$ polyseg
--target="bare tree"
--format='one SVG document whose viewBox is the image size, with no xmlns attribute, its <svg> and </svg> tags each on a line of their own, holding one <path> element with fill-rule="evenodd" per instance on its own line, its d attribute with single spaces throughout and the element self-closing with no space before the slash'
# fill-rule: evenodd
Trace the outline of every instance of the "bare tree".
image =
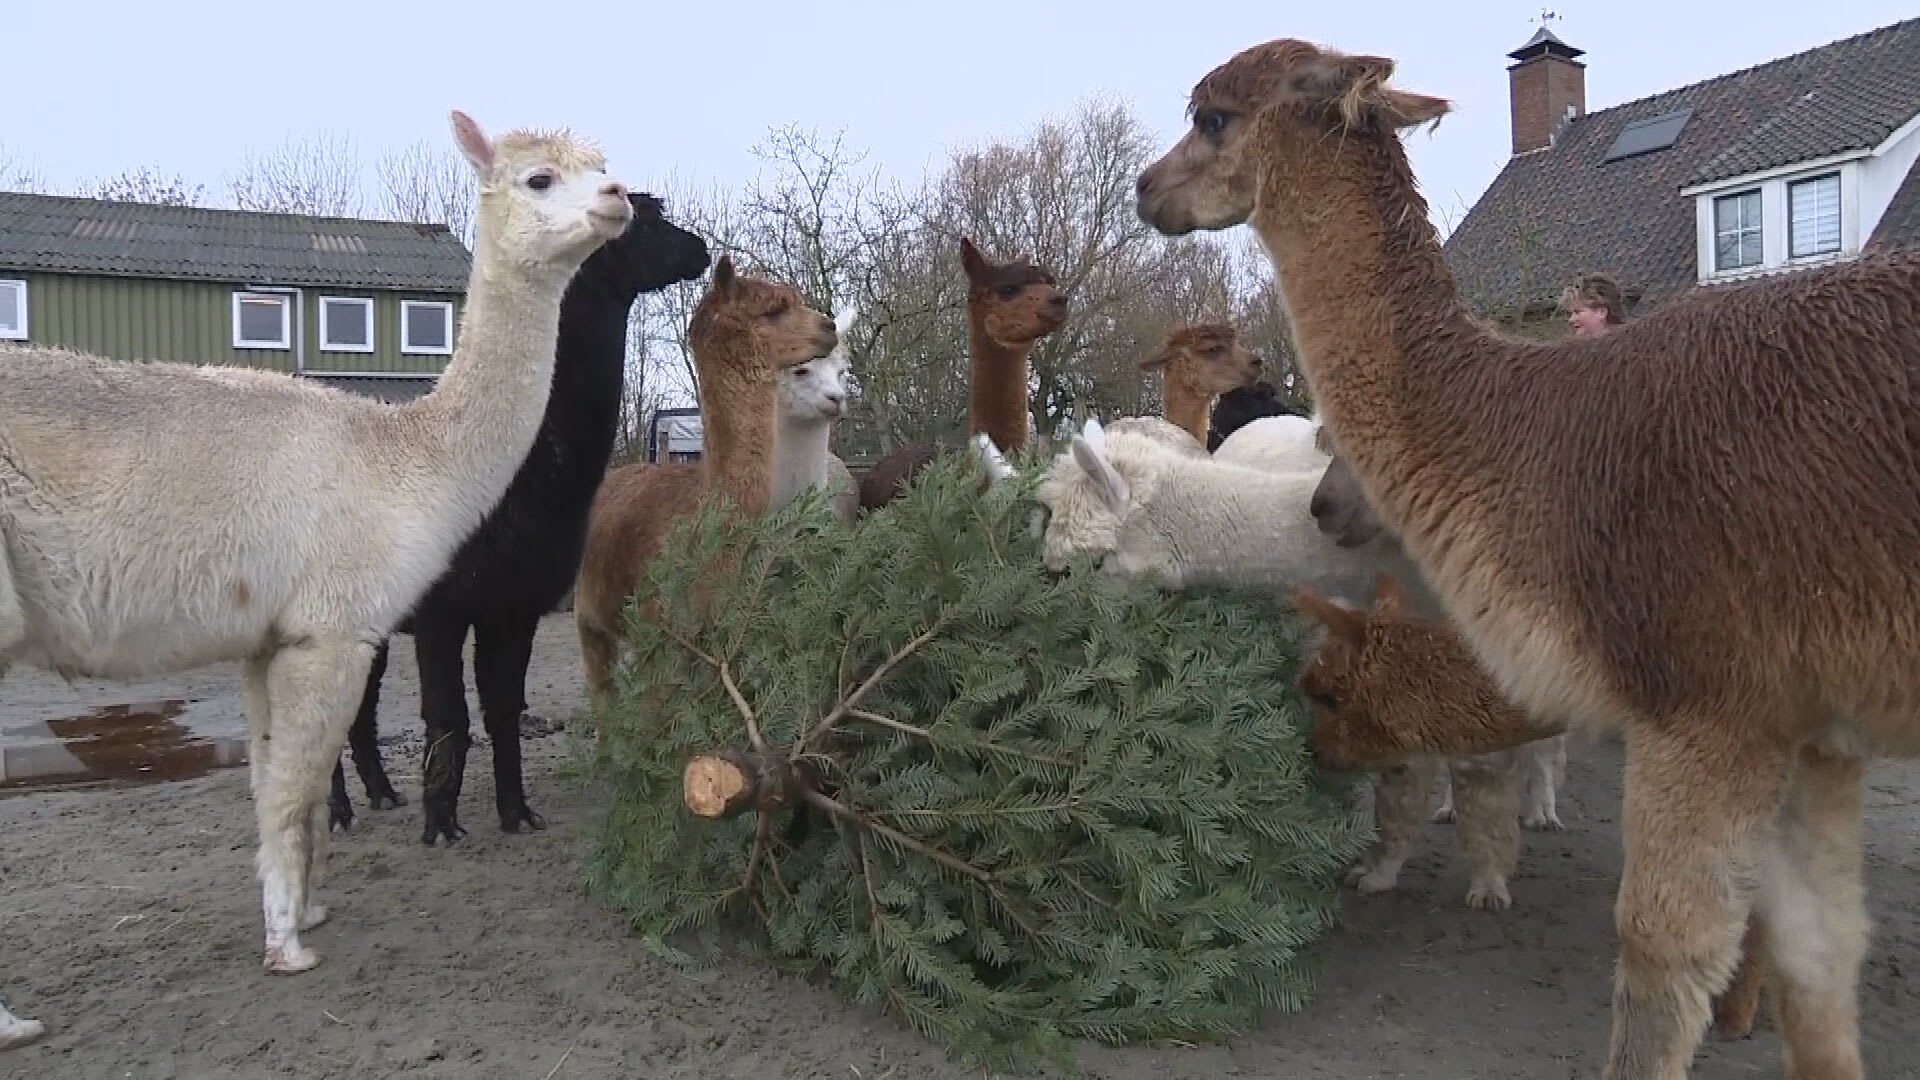
<svg viewBox="0 0 1920 1080">
<path fill-rule="evenodd" d="M 31 193 L 48 193 L 50 187 L 44 175 L 23 157 L 0 144 L 0 190 Z"/>
<path fill-rule="evenodd" d="M 234 204 L 241 209 L 329 216 L 358 216 L 364 203 L 361 160 L 350 139 L 335 133 L 288 141 L 263 154 L 249 154 L 229 184 Z"/>
<path fill-rule="evenodd" d="M 450 151 L 421 140 L 401 150 L 387 152 L 375 165 L 381 185 L 383 211 L 394 219 L 427 224 L 444 224 L 470 248 L 472 244 L 476 189 L 470 168 Z"/>
<path fill-rule="evenodd" d="M 177 206 L 206 206 L 204 185 L 190 182 L 178 174 L 168 176 L 149 166 L 141 166 L 97 182 L 87 192 L 95 197 L 107 200 Z"/>
</svg>

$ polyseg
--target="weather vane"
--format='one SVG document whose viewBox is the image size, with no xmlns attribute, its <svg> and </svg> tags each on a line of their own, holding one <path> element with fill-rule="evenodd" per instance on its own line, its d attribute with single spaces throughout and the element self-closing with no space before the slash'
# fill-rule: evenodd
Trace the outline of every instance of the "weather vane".
<svg viewBox="0 0 1920 1080">
<path fill-rule="evenodd" d="M 1541 8 L 1538 18 L 1539 24 L 1543 27 L 1549 22 L 1560 18 L 1558 13 L 1548 8 Z"/>
</svg>

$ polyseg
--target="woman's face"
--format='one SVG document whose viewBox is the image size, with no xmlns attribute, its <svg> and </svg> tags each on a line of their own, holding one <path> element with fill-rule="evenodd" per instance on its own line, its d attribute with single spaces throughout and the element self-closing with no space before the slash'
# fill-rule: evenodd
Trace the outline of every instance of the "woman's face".
<svg viewBox="0 0 1920 1080">
<path fill-rule="evenodd" d="M 1575 334 L 1579 336 L 1598 336 L 1608 331 L 1605 308 L 1592 306 L 1579 306 L 1572 309 L 1569 315 L 1569 322 Z"/>
</svg>

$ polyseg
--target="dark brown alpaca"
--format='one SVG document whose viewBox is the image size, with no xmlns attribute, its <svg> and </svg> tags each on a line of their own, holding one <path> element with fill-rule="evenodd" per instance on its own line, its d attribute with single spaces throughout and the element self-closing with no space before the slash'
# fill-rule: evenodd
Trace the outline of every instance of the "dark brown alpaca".
<svg viewBox="0 0 1920 1080">
<path fill-rule="evenodd" d="M 1868 755 L 1920 751 L 1920 439 L 1920 249 L 1895 252 L 1684 297 L 1602 337 L 1520 342 L 1488 330 L 1462 304 L 1407 162 L 1398 131 L 1441 118 L 1447 101 L 1387 86 L 1393 62 L 1285 40 L 1246 49 L 1194 87 L 1191 132 L 1139 177 L 1139 213 L 1165 235 L 1252 223 L 1270 253 L 1312 397 L 1374 504 L 1405 544 L 1503 695 L 1543 719 L 1622 730 L 1628 757 L 1609 1080 L 1678 1080 L 1686 1075 L 1716 993 L 1730 984 L 1749 912 L 1757 919 L 1789 1077 L 1860 1078 L 1856 984 L 1868 937 L 1861 876 L 1861 774 Z"/>
<path fill-rule="evenodd" d="M 609 471 L 599 488 L 590 514 L 586 546 L 575 591 L 575 616 L 588 692 L 597 699 L 608 688 L 619 639 L 621 609 L 644 576 L 648 563 L 677 519 L 694 511 L 709 492 L 723 493 L 736 511 L 753 514 L 765 512 L 772 478 L 777 373 L 828 354 L 838 341 L 832 319 L 808 306 L 792 286 L 736 273 L 731 257 L 723 256 L 715 265 L 712 282 L 691 315 L 688 338 L 696 369 L 702 430 L 702 456 L 697 464 L 632 464 Z"/>
<path fill-rule="evenodd" d="M 1140 361 L 1141 370 L 1162 372 L 1164 413 L 1167 420 L 1189 432 L 1203 447 L 1208 443 L 1209 411 L 1217 395 L 1255 383 L 1260 377 L 1260 358 L 1241 344 L 1234 326 L 1227 323 L 1192 323 L 1172 329 L 1159 350 Z"/>
<path fill-rule="evenodd" d="M 1473 745 L 1482 753 L 1495 752 L 1554 735 L 1562 729 L 1533 720 L 1502 696 L 1473 654 L 1446 621 L 1422 618 L 1395 578 L 1383 574 L 1376 586 L 1373 608 L 1363 611 L 1348 608 L 1308 589 L 1294 592 L 1293 606 L 1325 628 L 1326 636 L 1301 671 L 1300 686 L 1314 713 L 1312 743 L 1315 755 L 1326 765 L 1342 769 L 1406 768 L 1433 754 L 1425 746 Z M 1750 922 L 1733 982 L 1713 1002 L 1714 1031 L 1721 1038 L 1743 1038 L 1754 1027 L 1765 968 L 1756 922 Z M 1422 808 L 1430 785 L 1420 785 Z"/>
<path fill-rule="evenodd" d="M 1028 358 L 1039 339 L 1062 328 L 1068 315 L 1068 299 L 1051 273 L 1024 257 L 1005 263 L 988 262 L 968 237 L 960 238 L 961 262 L 968 284 L 969 400 L 968 435 L 987 434 L 1003 454 L 1011 455 L 1027 446 L 1030 423 L 1028 405 Z M 863 509 L 873 509 L 895 499 L 938 451 L 932 444 L 913 444 L 882 457 L 860 480 L 860 498 Z"/>
</svg>

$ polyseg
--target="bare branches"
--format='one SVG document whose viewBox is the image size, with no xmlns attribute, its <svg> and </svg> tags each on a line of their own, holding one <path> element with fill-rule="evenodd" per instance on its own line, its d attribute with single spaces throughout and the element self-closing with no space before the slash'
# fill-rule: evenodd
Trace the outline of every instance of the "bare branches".
<svg viewBox="0 0 1920 1080">
<path fill-rule="evenodd" d="M 356 216 L 363 212 L 363 167 L 351 140 L 335 133 L 298 140 L 289 140 L 262 154 L 249 154 L 229 183 L 234 205 L 240 209 L 328 216 Z"/>
<path fill-rule="evenodd" d="M 443 224 L 471 248 L 476 190 L 471 171 L 449 148 L 421 140 L 404 149 L 387 152 L 374 167 L 381 183 L 384 212 L 393 219 L 429 224 Z"/>
<path fill-rule="evenodd" d="M 94 183 L 87 193 L 97 198 L 115 201 L 180 206 L 206 206 L 204 185 L 191 182 L 178 174 L 169 176 L 149 166 L 141 166 Z"/>
</svg>

